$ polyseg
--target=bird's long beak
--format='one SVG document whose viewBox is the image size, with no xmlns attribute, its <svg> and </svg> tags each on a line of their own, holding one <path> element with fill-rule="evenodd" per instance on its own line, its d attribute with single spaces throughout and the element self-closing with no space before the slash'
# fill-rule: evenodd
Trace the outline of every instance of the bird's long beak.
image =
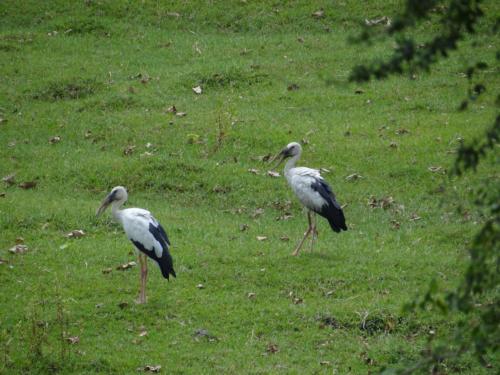
<svg viewBox="0 0 500 375">
<path fill-rule="evenodd" d="M 277 163 L 270 169 L 272 170 L 276 169 L 284 160 L 286 156 L 285 155 L 286 149 L 283 149 L 270 160 L 269 163 L 273 163 L 274 161 L 278 160 Z"/>
<path fill-rule="evenodd" d="M 99 217 L 106 209 L 111 203 L 112 202 L 111 195 L 110 193 L 102 202 L 100 206 L 96 212 L 96 217 Z"/>
</svg>

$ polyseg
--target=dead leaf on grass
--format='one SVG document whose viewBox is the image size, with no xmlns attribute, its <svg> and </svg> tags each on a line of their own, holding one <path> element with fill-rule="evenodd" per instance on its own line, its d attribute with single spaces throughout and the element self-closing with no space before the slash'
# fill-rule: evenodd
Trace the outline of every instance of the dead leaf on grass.
<svg viewBox="0 0 500 375">
<path fill-rule="evenodd" d="M 23 189 L 31 189 L 37 186 L 37 181 L 27 181 L 20 183 L 18 186 Z"/>
<path fill-rule="evenodd" d="M 251 216 L 251 217 L 255 219 L 256 218 L 264 213 L 264 209 L 262 208 L 257 208 Z"/>
<path fill-rule="evenodd" d="M 254 168 L 250 168 L 249 170 L 248 168 L 248 172 L 255 174 L 258 174 L 259 172 L 259 170 Z"/>
<path fill-rule="evenodd" d="M 279 349 L 277 345 L 272 343 L 269 343 L 267 346 L 266 351 L 267 353 L 272 354 L 279 352 Z"/>
<path fill-rule="evenodd" d="M 155 373 L 159 373 L 162 367 L 161 365 L 147 365 L 143 367 L 140 367 L 137 369 L 138 371 Z"/>
<path fill-rule="evenodd" d="M 135 145 L 129 145 L 124 149 L 123 153 L 126 157 L 127 156 L 131 155 L 134 151 L 136 147 Z"/>
<path fill-rule="evenodd" d="M 379 18 L 369 19 L 365 19 L 365 25 L 368 26 L 382 25 L 386 26 L 390 26 L 392 22 L 390 18 L 386 16 L 383 16 Z"/>
<path fill-rule="evenodd" d="M 102 270 L 103 275 L 104 274 L 107 274 L 112 272 L 112 268 L 106 268 Z"/>
<path fill-rule="evenodd" d="M 206 287 L 204 285 L 200 283 L 201 284 L 197 284 L 196 287 L 198 289 L 203 289 Z"/>
<path fill-rule="evenodd" d="M 86 233 L 83 230 L 79 229 L 78 230 L 74 230 L 70 232 L 67 234 L 66 235 L 67 238 L 80 238 L 84 236 L 85 236 Z"/>
<path fill-rule="evenodd" d="M 268 171 L 267 174 L 268 176 L 273 177 L 280 177 L 280 174 L 278 172 L 272 171 Z"/>
<path fill-rule="evenodd" d="M 202 88 L 201 86 L 197 86 L 192 88 L 193 92 L 199 95 L 202 94 Z"/>
<path fill-rule="evenodd" d="M 2 180 L 5 183 L 10 186 L 15 184 L 15 175 L 14 173 L 3 177 Z"/>
<path fill-rule="evenodd" d="M 136 266 L 136 262 L 132 261 L 125 263 L 116 267 L 116 270 L 120 270 L 123 271 L 131 268 L 135 266 Z"/>
<path fill-rule="evenodd" d="M 51 144 L 55 144 L 60 142 L 61 141 L 61 137 L 57 135 L 55 136 L 54 136 L 50 138 L 49 139 L 49 143 Z"/>
<path fill-rule="evenodd" d="M 254 292 L 250 292 L 246 295 L 248 296 L 246 297 L 250 299 L 255 298 L 256 294 Z"/>
<path fill-rule="evenodd" d="M 289 237 L 287 236 L 281 236 L 280 239 L 282 241 L 289 241 Z"/>
<path fill-rule="evenodd" d="M 354 174 L 348 175 L 345 179 L 348 181 L 355 181 L 359 179 L 361 179 L 364 177 L 362 176 L 361 175 L 357 173 L 352 173 Z"/>
<path fill-rule="evenodd" d="M 321 10 L 318 10 L 312 13 L 312 17 L 317 18 L 315 19 L 320 19 L 324 17 L 325 13 L 323 9 L 319 9 Z"/>
<path fill-rule="evenodd" d="M 177 109 L 176 109 L 175 105 L 171 105 L 173 106 L 168 107 L 166 111 L 168 113 L 175 113 L 173 114 L 177 113 Z"/>
<path fill-rule="evenodd" d="M 76 344 L 80 342 L 80 338 L 77 336 L 70 336 L 72 337 L 67 337 L 66 339 L 68 343 L 72 345 Z"/>
<path fill-rule="evenodd" d="M 412 221 L 416 221 L 421 219 L 421 218 L 418 214 L 414 213 L 413 212 L 410 216 L 410 220 Z"/>
<path fill-rule="evenodd" d="M 267 240 L 268 237 L 266 236 L 258 236 L 256 237 L 258 241 L 263 241 Z"/>
<path fill-rule="evenodd" d="M 9 251 L 10 253 L 15 254 L 22 254 L 26 253 L 29 249 L 28 246 L 21 244 L 16 244 L 16 245 L 10 248 Z"/>
<path fill-rule="evenodd" d="M 431 166 L 427 168 L 429 169 L 428 170 L 433 173 L 437 173 L 444 174 L 445 172 L 444 168 L 440 166 Z"/>
<path fill-rule="evenodd" d="M 179 117 L 184 117 L 188 114 L 185 112 L 176 112 L 176 116 Z"/>
</svg>

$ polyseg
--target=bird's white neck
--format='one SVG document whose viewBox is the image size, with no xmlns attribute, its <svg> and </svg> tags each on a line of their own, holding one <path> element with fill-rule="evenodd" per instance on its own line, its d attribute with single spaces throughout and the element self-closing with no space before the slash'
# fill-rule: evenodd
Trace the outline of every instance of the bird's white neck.
<svg viewBox="0 0 500 375">
<path fill-rule="evenodd" d="M 120 208 L 124 203 L 124 201 L 114 201 L 112 204 L 112 213 L 113 217 L 117 222 L 122 223 L 122 210 L 120 210 Z"/>
<path fill-rule="evenodd" d="M 301 155 L 298 152 L 298 154 L 290 158 L 286 163 L 284 169 L 284 173 L 287 178 L 289 174 L 291 170 L 291 169 L 295 168 L 296 163 L 299 159 Z"/>
</svg>

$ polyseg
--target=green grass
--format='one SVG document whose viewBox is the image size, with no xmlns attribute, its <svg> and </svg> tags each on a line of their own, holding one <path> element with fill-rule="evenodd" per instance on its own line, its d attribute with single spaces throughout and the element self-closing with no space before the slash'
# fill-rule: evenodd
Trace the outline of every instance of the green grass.
<svg viewBox="0 0 500 375">
<path fill-rule="evenodd" d="M 494 40 L 483 31 L 499 9 L 493 1 L 487 3 L 488 16 L 480 28 L 479 45 L 473 50 L 469 40 L 447 61 L 438 63 L 433 74 L 418 74 L 416 79 L 395 78 L 362 86 L 363 94 L 345 82 L 352 67 L 361 61 L 390 54 L 390 44 L 370 49 L 348 43 L 362 19 L 396 13 L 402 1 L 361 4 L 355 1 L 331 2 L 211 2 L 127 2 L 5 1 L 0 4 L 0 118 L 0 177 L 15 173 L 15 185 L 0 184 L 0 257 L 9 263 L 0 265 L 0 373 L 134 373 L 140 366 L 161 364 L 163 373 L 317 373 L 362 374 L 418 357 L 432 330 L 445 336 L 454 324 L 431 312 L 403 316 L 400 306 L 425 290 L 433 277 L 445 288 L 455 286 L 467 261 L 466 247 L 482 219 L 473 213 L 469 220 L 455 210 L 459 204 L 470 210 L 469 188 L 478 177 L 470 175 L 458 180 L 427 170 L 431 166 L 451 167 L 459 137 L 469 141 L 494 120 L 494 108 L 484 101 L 465 113 L 456 111 L 469 85 L 460 74 L 479 52 L 488 62 L 494 59 Z M 283 179 L 264 175 L 270 167 L 257 159 L 295 141 L 307 140 L 301 164 L 331 170 L 325 175 L 343 205 L 350 230 L 340 235 L 331 232 L 326 221 L 320 219 L 316 249 L 291 258 L 290 254 L 308 224 L 306 217 Z M 149 303 L 143 306 L 133 304 L 139 285 L 138 269 L 115 271 L 116 266 L 136 258 L 131 244 L 110 217 L 97 220 L 94 215 L 101 199 L 115 185 L 127 186 L 130 206 L 151 209 L 169 233 L 178 278 L 167 283 L 150 262 Z M 465 359 L 453 369 L 466 373 L 494 373 Z M 369 207 L 369 198 L 393 197 L 395 203 L 387 209 Z M 30 250 L 25 254 L 11 254 L 7 251 L 21 235 Z M 500 83 L 497 72 L 489 69 L 482 76 L 492 87 Z M 79 239 L 66 239 L 65 233 L 82 228 L 88 235 Z M 181 118 L 165 111 L 172 105 L 188 115 Z M 22 190 L 18 183 L 37 180 L 35 189 Z M 434 25 L 424 25 L 416 36 L 423 39 Z M 198 329 L 206 329 L 216 340 L 194 335 Z M 71 346 L 60 335 L 79 337 L 80 342 Z M 322 7 L 326 16 L 318 21 L 310 15 Z M 197 96 L 191 89 L 200 84 L 205 92 Z M 355 181 L 345 180 L 353 172 L 364 177 Z M 293 214 L 291 220 L 275 220 L 286 212 Z M 494 171 L 485 170 L 483 176 L 496 179 Z M 127 146 L 136 146 L 131 155 L 123 155 Z M 48 142 L 55 135 L 62 137 L 59 143 Z M 258 175 L 247 172 L 251 167 L 260 170 Z M 292 83 L 300 87 L 289 92 Z"/>
</svg>

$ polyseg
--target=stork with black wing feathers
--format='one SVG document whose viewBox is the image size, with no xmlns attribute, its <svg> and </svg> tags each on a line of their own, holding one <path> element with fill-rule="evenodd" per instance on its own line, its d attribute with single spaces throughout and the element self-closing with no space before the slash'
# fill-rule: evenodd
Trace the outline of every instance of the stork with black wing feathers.
<svg viewBox="0 0 500 375">
<path fill-rule="evenodd" d="M 144 209 L 138 208 L 129 208 L 121 210 L 120 208 L 126 201 L 128 197 L 126 189 L 121 186 L 117 186 L 108 194 L 97 211 L 97 217 L 110 205 L 112 206 L 112 214 L 115 220 L 121 224 L 128 238 L 136 247 L 141 267 L 141 284 L 139 297 L 137 303 L 146 303 L 147 263 L 147 257 L 153 259 L 159 266 L 162 274 L 164 278 L 169 279 L 170 275 L 177 277 L 173 267 L 173 261 L 169 252 L 170 244 L 169 240 L 165 231 L 158 221 L 154 218 L 150 212 Z"/>
<path fill-rule="evenodd" d="M 317 234 L 315 215 L 316 213 L 326 218 L 334 232 L 340 232 L 347 229 L 344 214 L 330 187 L 322 177 L 318 170 L 305 167 L 297 167 L 295 166 L 300 157 L 302 152 L 302 148 L 300 144 L 296 142 L 292 142 L 287 145 L 272 161 L 279 157 L 278 163 L 273 169 L 279 166 L 285 159 L 290 158 L 287 162 L 284 169 L 284 174 L 290 186 L 300 201 L 308 210 L 307 214 L 308 218 L 309 226 L 302 239 L 295 249 L 292 255 L 297 256 L 304 242 L 311 233 L 312 235 L 311 249 Z"/>
</svg>

